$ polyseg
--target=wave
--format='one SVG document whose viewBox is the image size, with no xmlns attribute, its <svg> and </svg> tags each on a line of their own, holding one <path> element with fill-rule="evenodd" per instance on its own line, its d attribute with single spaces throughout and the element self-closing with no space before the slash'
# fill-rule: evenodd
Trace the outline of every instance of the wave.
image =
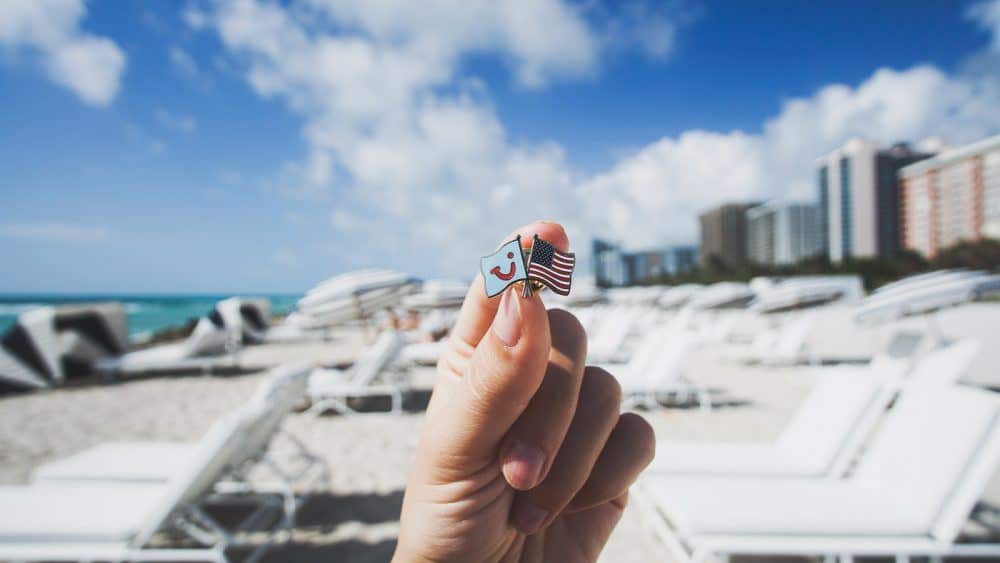
<svg viewBox="0 0 1000 563">
<path fill-rule="evenodd" d="M 0 304 L 0 315 L 7 316 L 16 316 L 33 309 L 45 306 L 45 303 L 7 303 L 3 304 Z"/>
</svg>

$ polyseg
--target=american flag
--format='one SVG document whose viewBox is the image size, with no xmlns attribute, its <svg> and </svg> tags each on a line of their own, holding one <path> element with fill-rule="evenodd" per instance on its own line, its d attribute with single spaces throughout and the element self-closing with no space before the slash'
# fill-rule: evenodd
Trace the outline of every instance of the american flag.
<svg viewBox="0 0 1000 563">
<path fill-rule="evenodd" d="M 575 264 L 575 254 L 560 252 L 549 243 L 535 236 L 527 272 L 529 278 L 539 281 L 559 295 L 569 295 L 570 289 L 572 272 Z"/>
</svg>

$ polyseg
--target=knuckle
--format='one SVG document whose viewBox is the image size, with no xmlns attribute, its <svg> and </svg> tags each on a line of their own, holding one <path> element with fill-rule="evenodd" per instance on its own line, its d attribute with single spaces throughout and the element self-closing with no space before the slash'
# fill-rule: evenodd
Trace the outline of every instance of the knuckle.
<svg viewBox="0 0 1000 563">
<path fill-rule="evenodd" d="M 586 356 L 587 336 L 584 327 L 573 314 L 562 309 L 549 309 L 547 313 L 552 337 L 552 347 L 558 349 L 575 360 L 582 362 Z"/>
<path fill-rule="evenodd" d="M 626 413 L 620 416 L 619 425 L 626 429 L 630 438 L 629 442 L 636 451 L 643 454 L 643 461 L 647 464 L 652 461 L 655 455 L 656 443 L 655 433 L 651 425 L 642 417 L 634 413 Z"/>
<path fill-rule="evenodd" d="M 616 378 L 606 371 L 598 367 L 592 366 L 586 366 L 581 392 L 581 401 L 586 400 L 589 408 L 606 412 L 617 413 L 621 407 L 622 389 Z"/>
</svg>

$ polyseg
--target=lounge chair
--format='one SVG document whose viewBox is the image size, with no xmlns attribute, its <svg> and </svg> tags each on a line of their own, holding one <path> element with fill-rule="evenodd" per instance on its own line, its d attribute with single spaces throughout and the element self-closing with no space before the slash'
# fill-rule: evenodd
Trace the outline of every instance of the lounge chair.
<svg viewBox="0 0 1000 563">
<path fill-rule="evenodd" d="M 310 370 L 306 364 L 294 364 L 273 369 L 244 408 L 258 414 L 241 437 L 228 474 L 217 483 L 214 490 L 221 493 L 278 493 L 284 497 L 285 513 L 291 528 L 297 510 L 309 497 L 309 491 L 326 485 L 330 470 L 324 461 L 310 452 L 292 435 L 281 430 L 283 419 L 303 400 Z M 92 483 L 109 482 L 144 484 L 162 484 L 175 477 L 198 453 L 202 443 L 168 442 L 113 442 L 100 445 L 69 457 L 42 465 L 32 472 L 32 482 L 42 484 Z M 270 451 L 270 445 L 278 435 L 292 446 L 291 455 L 275 456 Z"/>
<path fill-rule="evenodd" d="M 76 376 L 90 374 L 90 364 L 100 358 L 119 356 L 129 345 L 124 308 L 118 303 L 97 303 L 83 305 L 67 305 L 39 307 L 22 313 L 17 320 L 0 338 L 0 390 L 26 390 L 56 387 Z"/>
<path fill-rule="evenodd" d="M 405 343 L 405 337 L 397 331 L 385 331 L 378 338 L 375 343 L 365 350 L 351 367 L 343 370 L 334 368 L 316 368 L 309 377 L 308 395 L 312 402 L 308 412 L 317 416 L 328 410 L 334 410 L 343 415 L 362 414 L 348 405 L 348 399 L 353 398 L 381 396 L 391 398 L 390 414 L 400 414 L 402 410 L 402 390 L 398 382 L 390 382 L 376 383 L 377 378 L 394 363 Z"/>
<path fill-rule="evenodd" d="M 700 385 L 686 379 L 683 374 L 684 362 L 689 354 L 699 343 L 698 337 L 686 331 L 676 329 L 673 323 L 656 329 L 644 336 L 628 363 L 619 365 L 609 364 L 601 365 L 616 377 L 621 385 L 623 396 L 623 409 L 628 409 L 638 406 L 653 408 L 659 406 L 659 400 L 664 395 L 683 396 L 694 396 L 703 410 L 711 410 L 711 401 L 707 389 Z"/>
<path fill-rule="evenodd" d="M 202 508 L 213 494 L 214 485 L 239 461 L 244 437 L 263 414 L 260 409 L 240 409 L 216 424 L 194 452 L 165 483 L 92 483 L 36 484 L 30 486 L 0 487 L 0 560 L 15 561 L 227 561 L 226 548 L 245 544 L 243 532 L 258 532 L 264 517 L 283 506 L 282 496 L 257 494 L 247 497 L 256 504 L 255 510 L 232 531 L 225 528 Z M 195 548 L 163 548 L 149 542 L 155 533 L 168 531 L 178 533 Z M 278 530 L 284 527 L 285 520 L 279 518 L 264 530 L 265 534 L 246 561 L 257 561 L 271 544 Z M 226 501 L 235 500 L 227 494 Z"/>
<path fill-rule="evenodd" d="M 774 443 L 754 443 L 744 444 L 703 442 L 659 441 L 651 471 L 674 474 L 823 478 L 842 478 L 856 457 L 861 446 L 901 390 L 934 385 L 944 386 L 954 383 L 963 375 L 978 353 L 980 346 L 977 341 L 967 340 L 933 352 L 920 359 L 919 364 L 910 372 L 912 358 L 907 355 L 879 357 L 870 366 L 820 368 L 821 378 Z"/>
<path fill-rule="evenodd" d="M 145 374 L 166 373 L 212 373 L 218 371 L 238 369 L 237 353 L 242 341 L 239 326 L 228 325 L 217 307 L 209 315 L 198 320 L 192 333 L 182 342 L 162 345 L 126 353 L 117 357 L 100 359 L 94 363 L 94 369 L 108 376 L 117 377 Z"/>
<path fill-rule="evenodd" d="M 1000 462 L 1000 400 L 990 392 L 957 386 L 923 386 L 902 396 L 850 477 L 838 480 L 687 477 L 648 474 L 641 478 L 636 496 L 652 526 L 678 560 L 701 562 L 717 556 L 723 560 L 731 554 L 778 555 L 819 555 L 849 561 L 855 556 L 895 556 L 897 561 L 907 561 L 909 557 L 959 555 L 1000 556 L 1000 544 L 965 544 L 955 541 Z"/>
<path fill-rule="evenodd" d="M 629 307 L 618 306 L 608 310 L 594 332 L 593 337 L 588 339 L 587 361 L 593 363 L 621 362 L 625 357 L 623 353 L 623 345 L 631 332 L 635 323 L 636 312 Z"/>
</svg>

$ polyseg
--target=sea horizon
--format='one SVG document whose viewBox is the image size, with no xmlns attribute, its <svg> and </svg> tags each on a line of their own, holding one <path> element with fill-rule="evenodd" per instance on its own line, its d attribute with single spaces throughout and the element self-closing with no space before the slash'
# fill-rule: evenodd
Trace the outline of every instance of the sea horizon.
<svg viewBox="0 0 1000 563">
<path fill-rule="evenodd" d="M 102 302 L 119 302 L 125 309 L 130 337 L 135 340 L 143 340 L 162 330 L 182 326 L 189 321 L 208 314 L 219 300 L 235 296 L 267 298 L 270 302 L 272 313 L 284 314 L 292 310 L 301 293 L 220 292 L 216 293 L 190 293 L 180 292 L 172 293 L 84 292 L 70 293 L 51 292 L 25 293 L 3 292 L 0 296 L 0 334 L 17 320 L 19 315 L 32 309 L 45 306 Z"/>
</svg>

